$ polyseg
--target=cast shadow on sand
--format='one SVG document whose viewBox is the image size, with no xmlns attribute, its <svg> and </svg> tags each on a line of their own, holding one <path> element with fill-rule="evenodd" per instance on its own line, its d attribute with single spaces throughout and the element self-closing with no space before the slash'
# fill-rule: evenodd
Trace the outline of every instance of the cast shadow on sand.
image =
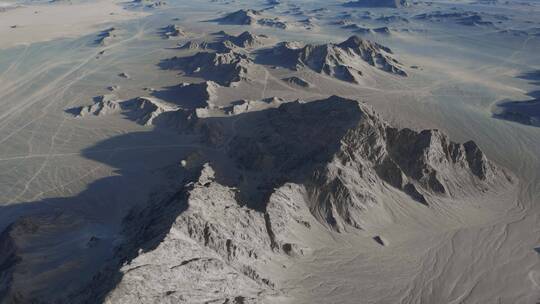
<svg viewBox="0 0 540 304">
<path fill-rule="evenodd" d="M 84 157 L 116 169 L 113 176 L 99 179 L 89 184 L 85 190 L 72 197 L 54 197 L 31 202 L 24 202 L 0 207 L 1 232 L 0 239 L 0 301 L 8 303 L 20 302 L 25 303 L 36 301 L 47 303 L 102 303 L 108 291 L 114 287 L 121 277 L 119 270 L 125 260 L 110 259 L 119 248 L 119 242 L 123 239 L 124 229 L 120 224 L 127 212 L 135 207 L 135 202 L 138 195 L 148 195 L 148 191 L 139 189 L 143 184 L 151 184 L 163 175 L 164 167 L 166 175 L 169 165 L 181 159 L 188 149 L 175 147 L 152 147 L 157 144 L 155 132 L 135 132 L 121 135 L 101 142 L 80 152 Z M 28 295 L 24 293 L 24 282 L 14 280 L 14 275 L 24 274 L 30 266 L 35 279 L 46 283 L 36 294 Z M 162 218 L 160 225 L 171 225 L 177 214 L 171 214 L 171 218 Z M 151 250 L 149 243 L 141 244 L 141 250 Z M 102 278 L 97 285 L 93 283 L 98 275 Z M 148 159 L 161 159 L 150 164 Z M 86 287 L 81 290 L 81 286 L 93 286 L 94 290 Z M 106 273 L 106 276 L 100 275 L 100 271 Z"/>
<path fill-rule="evenodd" d="M 495 118 L 507 120 L 531 126 L 540 127 L 540 90 L 536 90 L 525 94 L 533 99 L 520 101 L 504 101 L 495 105 L 493 112 L 493 117 Z M 528 83 L 535 85 L 540 85 L 540 71 L 532 71 L 521 74 L 517 78 L 531 81 Z"/>
</svg>

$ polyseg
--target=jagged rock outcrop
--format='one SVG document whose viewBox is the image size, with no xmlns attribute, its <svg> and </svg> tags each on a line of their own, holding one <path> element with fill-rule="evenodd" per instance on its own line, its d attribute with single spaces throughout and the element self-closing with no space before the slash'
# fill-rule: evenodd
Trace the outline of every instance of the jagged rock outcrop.
<svg viewBox="0 0 540 304">
<path fill-rule="evenodd" d="M 313 24 L 309 24 L 309 22 L 299 22 L 301 23 L 290 22 L 281 18 L 267 15 L 260 11 L 249 9 L 243 9 L 230 13 L 220 18 L 211 21 L 217 22 L 221 24 L 234 25 L 246 25 L 255 26 L 253 25 L 262 26 L 283 29 L 288 29 L 294 27 L 302 27 L 308 29 L 313 28 Z"/>
<path fill-rule="evenodd" d="M 72 110 L 73 114 L 78 117 L 84 117 L 90 115 L 96 116 L 115 113 L 121 111 L 121 105 L 116 96 L 111 94 L 103 95 L 95 97 L 94 104 L 86 106 L 79 107 Z"/>
<path fill-rule="evenodd" d="M 202 164 L 193 170 L 193 182 L 185 182 L 185 186 L 168 197 L 155 201 L 146 207 L 135 209 L 125 220 L 124 236 L 128 240 L 117 252 L 115 258 L 122 266 L 117 274 L 104 271 L 82 293 L 88 298 L 100 298 L 107 290 L 100 289 L 104 281 L 119 278 L 117 285 L 105 298 L 104 303 L 131 303 L 135 301 L 151 302 L 159 299 L 159 303 L 202 303 L 213 301 L 240 303 L 259 303 L 265 296 L 280 294 L 275 284 L 264 270 L 273 265 L 280 267 L 280 262 L 273 259 L 278 255 L 303 255 L 302 247 L 292 242 L 287 229 L 291 225 L 300 225 L 305 229 L 309 229 L 309 210 L 304 206 L 283 198 L 294 186 L 286 186 L 276 192 L 281 193 L 272 198 L 266 213 L 259 213 L 245 207 L 237 197 L 237 190 L 220 183 L 211 164 Z"/>
<path fill-rule="evenodd" d="M 179 49 L 184 50 L 212 50 L 220 53 L 224 53 L 229 52 L 233 50 L 237 47 L 231 40 L 223 39 L 215 42 L 201 41 L 189 41 L 179 46 Z"/>
<path fill-rule="evenodd" d="M 127 226 L 131 230 L 126 232 L 138 241 L 133 245 L 145 246 L 160 233 L 166 233 L 162 242 L 150 253 L 139 256 L 123 269 L 127 285 L 122 284 L 109 296 L 106 302 L 115 303 L 128 303 L 130 298 L 147 297 L 155 297 L 155 288 L 175 291 L 168 296 L 181 302 L 202 302 L 221 298 L 238 297 L 255 298 L 259 292 L 271 288 L 271 282 L 263 277 L 249 264 L 243 264 L 242 261 L 264 259 L 267 254 L 264 249 L 270 247 L 270 241 L 265 230 L 264 217 L 239 206 L 235 200 L 233 190 L 214 182 L 214 171 L 207 164 L 202 170 L 198 179 L 194 184 L 183 190 L 166 205 L 158 204 L 151 206 L 129 216 Z M 163 282 L 164 286 L 146 284 L 146 280 L 137 280 L 137 273 L 145 274 L 150 271 L 140 266 L 162 269 L 158 272 L 152 272 L 159 276 L 158 280 Z M 172 221 L 170 230 L 164 230 L 159 221 Z M 192 287 L 203 284 L 207 287 L 197 293 L 197 288 Z M 169 219 L 175 213 L 178 217 Z M 179 214 L 178 208 L 185 209 Z M 198 278 L 198 282 L 193 282 L 193 278 Z"/>
<path fill-rule="evenodd" d="M 225 112 L 230 115 L 236 115 L 249 112 L 265 110 L 265 109 L 274 108 L 284 103 L 284 100 L 274 97 L 273 98 L 269 98 L 261 100 L 242 100 L 235 102 L 230 106 L 224 108 Z"/>
<path fill-rule="evenodd" d="M 228 14 L 221 18 L 213 20 L 222 24 L 241 25 L 251 25 L 256 24 L 258 19 L 262 17 L 262 13 L 260 11 L 249 9 L 246 10 L 242 9 Z"/>
<path fill-rule="evenodd" d="M 228 154 L 241 170 L 240 183 L 234 185 L 239 188 L 239 194 L 253 209 L 264 210 L 268 199 L 274 189 L 287 182 L 294 182 L 304 186 L 308 195 L 308 203 L 315 216 L 325 223 L 339 231 L 351 227 L 362 228 L 362 211 L 375 204 L 379 204 L 388 186 L 408 196 L 411 200 L 427 205 L 439 199 L 461 199 L 481 193 L 492 186 L 507 183 L 506 175 L 489 162 L 473 142 L 462 144 L 453 143 L 442 133 L 436 130 L 415 131 L 408 129 L 399 130 L 391 127 L 365 106 L 353 101 L 335 97 L 324 100 L 307 103 L 286 103 L 273 110 L 252 113 L 236 123 L 236 134 L 232 140 L 222 133 L 209 143 L 216 145 L 227 145 Z M 208 129 L 223 128 L 209 124 Z M 241 128 L 245 124 L 251 128 Z M 217 132 L 207 131 L 209 135 Z"/>
<path fill-rule="evenodd" d="M 373 42 L 359 38 L 358 36 L 353 36 L 336 46 L 342 50 L 354 54 L 355 54 L 370 65 L 387 72 L 402 76 L 407 76 L 406 72 L 402 69 L 401 65 L 398 61 L 391 57 L 393 53 L 389 48 Z"/>
<path fill-rule="evenodd" d="M 301 78 L 294 76 L 290 77 L 287 77 L 282 80 L 292 85 L 301 86 L 299 87 L 308 88 L 313 87 L 313 85 L 305 80 Z"/>
<path fill-rule="evenodd" d="M 227 52 L 232 50 L 236 48 L 241 48 L 248 49 L 263 46 L 268 37 L 264 35 L 256 35 L 248 31 L 243 32 L 236 36 L 227 34 L 227 33 L 222 31 L 214 34 L 217 38 L 216 41 L 210 42 L 204 41 L 200 42 L 196 41 L 189 41 L 184 44 L 180 46 L 180 49 L 189 50 L 214 50 L 218 52 Z"/>
<path fill-rule="evenodd" d="M 91 116 L 100 116 L 116 114 L 120 114 L 124 115 L 129 119 L 146 126 L 166 127 L 179 130 L 183 132 L 196 120 L 196 114 L 193 108 L 182 108 L 166 103 L 155 98 L 142 97 L 126 100 L 119 100 L 113 95 L 104 95 L 96 98 L 93 105 L 78 107 L 66 110 L 66 112 L 70 113 L 76 117 L 81 118 Z M 213 92 L 213 84 L 203 84 L 206 90 L 206 93 L 210 94 L 208 101 L 211 101 L 210 96 Z M 197 87 L 202 85 L 194 85 Z M 189 85 L 184 85 L 189 88 Z"/>
<path fill-rule="evenodd" d="M 276 17 L 274 18 L 262 18 L 257 20 L 258 25 L 270 27 L 282 29 L 288 29 L 292 27 L 288 22 L 282 19 Z"/>
<path fill-rule="evenodd" d="M 248 81 L 253 78 L 249 75 L 253 72 L 254 66 L 252 60 L 246 55 L 231 50 L 223 53 L 203 52 L 199 52 L 193 56 L 185 57 L 173 57 L 162 62 L 161 67 L 169 69 L 178 69 L 183 71 L 190 76 L 201 77 L 207 80 L 210 80 L 224 86 L 231 86 L 241 81 Z"/>
<path fill-rule="evenodd" d="M 255 35 L 248 31 L 246 31 L 236 36 L 229 36 L 229 38 L 236 46 L 244 48 L 251 48 L 263 45 L 264 44 L 263 40 L 267 38 L 267 36 L 261 35 Z"/>
<path fill-rule="evenodd" d="M 397 60 L 392 57 L 392 51 L 388 48 L 373 42 L 359 38 L 358 36 L 353 36 L 343 42 L 338 44 L 309 45 L 301 45 L 289 43 L 283 43 L 274 48 L 273 53 L 276 56 L 280 56 L 286 64 L 297 69 L 304 67 L 309 68 L 317 72 L 345 81 L 355 83 L 359 83 L 366 69 L 370 66 L 389 73 L 401 76 L 407 76 L 407 74 L 402 66 Z"/>
<path fill-rule="evenodd" d="M 194 55 L 186 57 L 174 57 L 162 62 L 161 67 L 169 69 L 178 69 L 183 71 L 188 75 L 214 81 L 223 86 L 230 86 L 242 81 L 249 81 L 256 78 L 252 76 L 257 70 L 257 63 L 267 62 L 298 70 L 305 68 L 345 81 L 353 83 L 360 83 L 371 73 L 373 68 L 389 73 L 406 77 L 407 73 L 402 65 L 394 58 L 391 49 L 376 43 L 353 36 L 339 44 L 325 44 L 319 45 L 290 42 L 279 43 L 270 49 L 248 53 L 244 50 L 258 46 L 263 45 L 264 36 L 258 36 L 245 32 L 237 36 L 231 36 L 225 33 L 221 33 L 217 36 L 222 38 L 215 42 L 189 42 L 182 46 L 181 49 L 205 49 L 214 50 L 215 52 L 201 51 Z M 290 78 L 291 83 L 304 87 L 309 86 L 294 78 Z M 379 30 L 384 33 L 388 32 L 387 27 Z M 235 50 L 236 46 L 243 49 Z"/>
<path fill-rule="evenodd" d="M 187 35 L 187 33 L 183 28 L 178 25 L 174 24 L 171 24 L 166 26 L 161 29 L 161 35 L 165 38 L 169 39 L 177 37 L 182 37 Z"/>
<path fill-rule="evenodd" d="M 191 50 L 206 49 L 206 45 L 205 43 L 201 43 L 191 40 L 193 41 L 189 41 L 183 44 L 180 44 L 178 45 L 180 49 L 187 50 Z"/>
</svg>

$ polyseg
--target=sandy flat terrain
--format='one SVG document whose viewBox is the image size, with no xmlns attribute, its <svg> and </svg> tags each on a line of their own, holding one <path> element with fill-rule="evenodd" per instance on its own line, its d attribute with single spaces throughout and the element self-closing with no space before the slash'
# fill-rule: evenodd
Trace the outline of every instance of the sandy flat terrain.
<svg viewBox="0 0 540 304">
<path fill-rule="evenodd" d="M 47 41 L 58 38 L 74 37 L 95 31 L 97 26 L 101 24 L 120 21 L 139 17 L 144 14 L 137 12 L 130 12 L 123 9 L 119 4 L 112 1 L 98 1 L 94 2 L 72 4 L 38 5 L 26 5 L 18 6 L 8 9 L 0 13 L 0 48 L 5 48 L 37 42 Z"/>
</svg>

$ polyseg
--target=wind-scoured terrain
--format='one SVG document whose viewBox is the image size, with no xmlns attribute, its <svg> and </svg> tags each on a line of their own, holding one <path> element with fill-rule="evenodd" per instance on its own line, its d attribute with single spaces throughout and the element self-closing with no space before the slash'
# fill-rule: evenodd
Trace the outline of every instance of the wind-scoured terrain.
<svg viewBox="0 0 540 304">
<path fill-rule="evenodd" d="M 540 41 L 540 3 L 531 0 L 489 1 L 441 1 L 369 0 L 337 1 L 249 0 L 21 1 L 3 1 L 0 11 L 0 303 L 538 303 L 540 299 Z"/>
</svg>

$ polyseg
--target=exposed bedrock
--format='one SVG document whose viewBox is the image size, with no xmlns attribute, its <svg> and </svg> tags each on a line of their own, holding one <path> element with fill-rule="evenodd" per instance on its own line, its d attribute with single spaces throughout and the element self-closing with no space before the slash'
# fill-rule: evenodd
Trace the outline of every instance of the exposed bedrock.
<svg viewBox="0 0 540 304">
<path fill-rule="evenodd" d="M 389 185 L 401 191 L 422 204 L 429 205 L 430 200 L 439 197 L 448 197 L 458 199 L 483 191 L 493 183 L 507 183 L 505 175 L 488 161 L 474 142 L 460 144 L 450 141 L 446 135 L 436 130 L 417 131 L 393 128 L 381 119 L 367 106 L 354 101 L 333 96 L 328 99 L 307 103 L 292 102 L 284 104 L 277 108 L 247 114 L 235 123 L 235 135 L 231 140 L 217 128 L 222 130 L 222 124 L 214 121 L 203 122 L 207 134 L 213 134 L 211 144 L 226 145 L 228 156 L 237 163 L 239 175 L 233 185 L 239 189 L 239 196 L 249 207 L 264 212 L 268 198 L 277 187 L 289 182 L 303 185 L 309 195 L 308 204 L 317 217 L 338 229 L 344 225 L 360 226 L 361 210 L 380 201 L 384 185 Z"/>
<path fill-rule="evenodd" d="M 170 190 L 154 194 L 148 203 L 134 208 L 124 220 L 122 232 L 112 257 L 87 284 L 76 292 L 58 298 L 58 303 L 132 303 L 136 301 L 163 303 L 195 303 L 213 301 L 230 302 L 238 298 L 239 303 L 260 302 L 263 298 L 280 294 L 279 280 L 271 270 L 286 266 L 285 261 L 310 251 L 310 245 L 302 235 L 317 234 L 321 229 L 335 232 L 369 230 L 371 220 L 369 210 L 392 199 L 402 205 L 429 208 L 435 203 L 463 202 L 490 192 L 503 191 L 512 181 L 505 172 L 491 163 L 473 141 L 462 144 L 451 142 L 446 135 L 436 130 L 417 131 L 391 127 L 368 106 L 353 100 L 333 96 L 326 99 L 310 102 L 287 102 L 277 99 L 260 103 L 270 106 L 227 116 L 187 119 L 190 123 L 186 131 L 199 135 L 200 143 L 176 168 L 184 179 L 172 182 Z M 2 280 L 9 285 L 10 275 L 24 267 L 18 245 L 30 237 L 32 231 L 23 231 L 15 236 L 11 225 L 3 233 L 0 240 L 2 251 L 0 265 L 6 270 Z M 383 237 L 376 235 L 372 239 L 383 246 L 388 243 Z M 20 294 L 18 290 L 8 287 L 7 293 L 12 296 Z"/>
<path fill-rule="evenodd" d="M 403 67 L 393 56 L 392 52 L 389 48 L 368 40 L 362 39 L 357 36 L 353 36 L 339 44 L 323 44 L 319 45 L 311 44 L 304 45 L 299 43 L 287 42 L 281 43 L 274 47 L 271 51 L 261 52 L 257 59 L 262 62 L 276 62 L 289 68 L 296 69 L 308 68 L 318 73 L 324 74 L 343 81 L 355 83 L 360 83 L 365 75 L 371 73 L 370 69 L 374 68 L 388 73 L 400 76 L 408 76 Z"/>
<path fill-rule="evenodd" d="M 193 56 L 185 57 L 175 57 L 162 61 L 161 67 L 167 69 L 176 69 L 184 71 L 188 75 L 202 78 L 213 81 L 224 86 L 231 86 L 241 81 L 245 81 L 252 80 L 251 74 L 253 73 L 254 66 L 252 60 L 246 55 L 230 50 L 230 51 L 221 53 L 209 52 L 199 52 Z"/>
</svg>

